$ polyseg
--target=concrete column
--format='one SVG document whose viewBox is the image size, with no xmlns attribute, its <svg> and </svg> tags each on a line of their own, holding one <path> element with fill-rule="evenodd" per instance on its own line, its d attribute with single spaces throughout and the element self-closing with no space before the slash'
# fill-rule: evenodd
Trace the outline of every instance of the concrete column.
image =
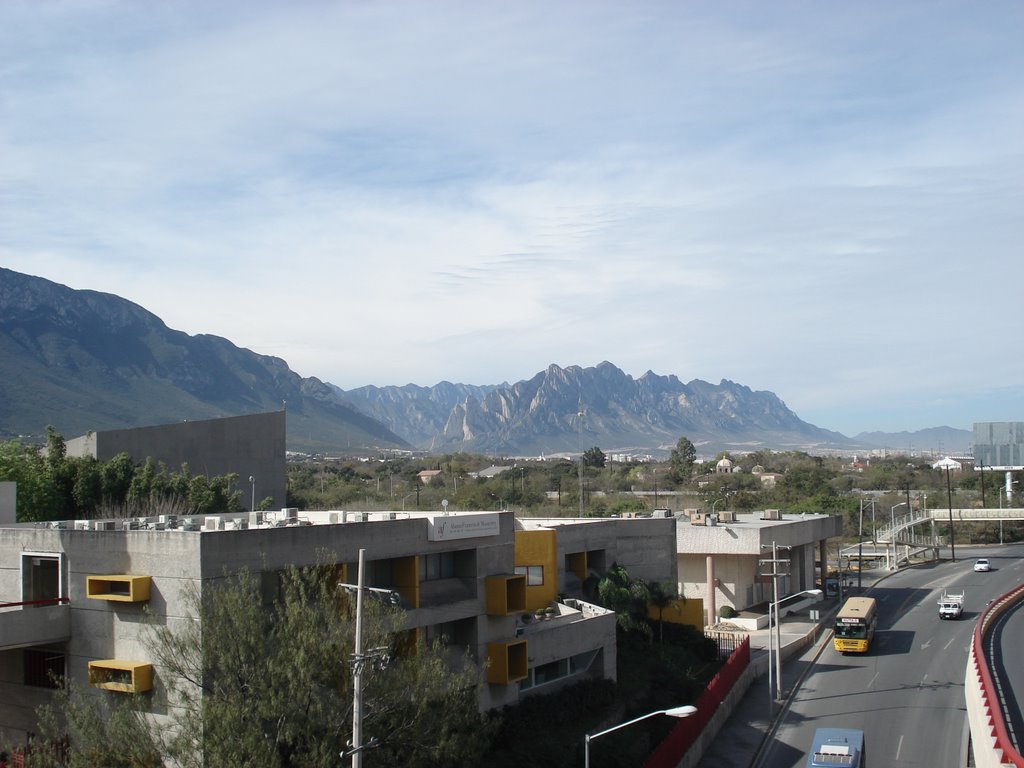
<svg viewBox="0 0 1024 768">
<path fill-rule="evenodd" d="M 825 587 L 828 569 L 827 552 L 827 539 L 819 540 L 820 573 L 820 582 L 822 590 L 824 591 Z"/>
<path fill-rule="evenodd" d="M 715 593 L 716 588 L 715 581 L 714 560 L 711 554 L 706 556 L 706 579 L 707 587 L 705 603 L 706 613 L 706 624 L 710 626 L 715 624 L 717 612 L 716 608 Z"/>
</svg>

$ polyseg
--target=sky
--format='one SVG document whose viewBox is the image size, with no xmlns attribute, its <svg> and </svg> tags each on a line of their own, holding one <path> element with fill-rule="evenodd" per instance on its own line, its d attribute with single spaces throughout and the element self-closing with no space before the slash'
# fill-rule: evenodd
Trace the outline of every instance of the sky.
<svg viewBox="0 0 1024 768">
<path fill-rule="evenodd" d="M 1021 290 L 1024 278 L 1024 4 L 1018 2 L 611 2 L 603 0 L 488 2 L 260 2 L 0 1 L 0 265 L 76 288 L 113 293 L 146 308 L 175 330 L 216 335 L 347 390 L 367 385 L 497 384 L 527 379 L 549 366 L 613 364 L 635 378 L 647 372 L 773 391 L 804 421 L 845 434 L 1024 420 Z"/>
</svg>

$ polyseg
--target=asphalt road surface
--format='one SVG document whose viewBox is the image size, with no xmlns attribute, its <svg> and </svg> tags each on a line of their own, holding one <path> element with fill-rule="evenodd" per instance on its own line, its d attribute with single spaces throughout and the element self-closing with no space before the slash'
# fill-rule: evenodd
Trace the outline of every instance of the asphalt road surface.
<svg viewBox="0 0 1024 768">
<path fill-rule="evenodd" d="M 873 767 L 959 768 L 965 764 L 968 729 L 963 687 L 968 653 L 975 621 L 988 602 L 1019 584 L 1024 574 L 1024 544 L 993 548 L 956 548 L 957 560 L 908 568 L 885 579 L 867 593 L 879 601 L 879 626 L 868 654 L 840 654 L 827 644 L 815 661 L 811 650 L 804 658 L 807 669 L 756 768 L 802 768 L 816 727 L 842 727 L 864 729 L 866 763 Z M 940 620 L 937 602 L 944 588 L 966 591 L 965 609 L 960 620 Z M 973 562 L 979 556 L 989 557 L 994 569 L 989 573 L 974 573 Z"/>
</svg>

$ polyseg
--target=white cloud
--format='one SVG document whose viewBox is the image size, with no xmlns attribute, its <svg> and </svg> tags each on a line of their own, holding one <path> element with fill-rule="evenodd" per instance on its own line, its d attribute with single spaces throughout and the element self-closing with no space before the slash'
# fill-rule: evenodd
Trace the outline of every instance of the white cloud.
<svg viewBox="0 0 1024 768">
<path fill-rule="evenodd" d="M 6 266 L 75 286 L 117 293 L 153 311 L 175 329 L 218 334 L 346 388 L 372 383 L 494 382 L 526 378 L 550 363 L 592 365 L 606 359 L 637 376 L 649 370 L 773 390 L 805 419 L 849 431 L 968 425 L 980 408 L 971 394 L 988 381 L 1020 384 L 1024 363 L 1002 350 L 1019 329 L 1006 288 L 1019 283 L 1024 140 L 1020 133 L 1024 54 L 1016 37 L 1024 11 L 1009 1 L 968 8 L 946 3 L 698 6 L 673 3 L 470 4 L 244 3 L 76 3 L 0 4 L 0 259 Z M 915 414 L 913 401 L 943 403 Z"/>
</svg>

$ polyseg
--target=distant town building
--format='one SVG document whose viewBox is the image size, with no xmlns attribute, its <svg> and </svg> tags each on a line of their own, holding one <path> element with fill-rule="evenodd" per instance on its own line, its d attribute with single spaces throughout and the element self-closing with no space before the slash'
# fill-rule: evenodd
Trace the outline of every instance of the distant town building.
<svg viewBox="0 0 1024 768">
<path fill-rule="evenodd" d="M 1008 470 L 1024 470 L 1024 422 L 981 422 L 973 424 L 974 436 L 973 456 L 976 468 Z"/>
<path fill-rule="evenodd" d="M 436 469 L 431 470 L 422 470 L 417 475 L 418 478 L 423 485 L 428 485 L 435 479 L 441 477 L 442 473 L 442 470 Z"/>
</svg>

